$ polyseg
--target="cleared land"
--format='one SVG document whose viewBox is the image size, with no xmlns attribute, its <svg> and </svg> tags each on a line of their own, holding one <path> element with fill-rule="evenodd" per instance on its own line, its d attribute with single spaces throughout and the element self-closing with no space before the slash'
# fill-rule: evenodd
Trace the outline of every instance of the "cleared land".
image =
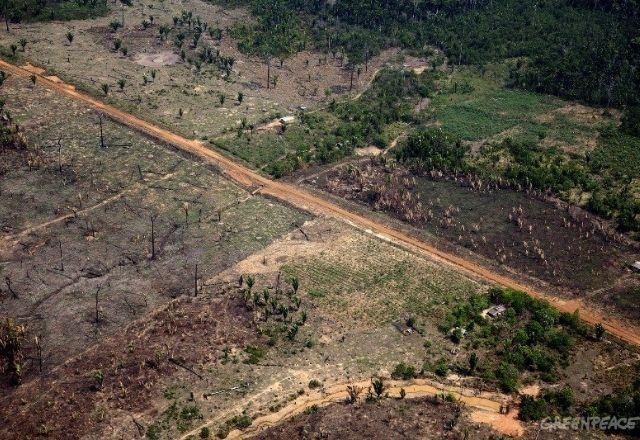
<svg viewBox="0 0 640 440">
<path fill-rule="evenodd" d="M 546 299 L 560 310 L 572 312 L 579 309 L 584 320 L 593 324 L 601 323 L 610 331 L 622 339 L 635 344 L 640 342 L 637 331 L 627 324 L 622 324 L 617 318 L 603 315 L 590 309 L 578 300 L 567 301 L 540 292 L 508 277 L 501 275 L 455 255 L 443 251 L 381 223 L 343 208 L 338 205 L 289 184 L 270 180 L 254 172 L 249 170 L 220 154 L 203 147 L 199 142 L 188 140 L 105 104 L 89 96 L 76 91 L 63 84 L 49 80 L 44 77 L 36 75 L 40 81 L 50 87 L 99 109 L 119 121 L 150 135 L 167 142 L 183 150 L 201 157 L 222 168 L 228 176 L 246 186 L 258 186 L 261 193 L 285 200 L 297 206 L 319 213 L 340 218 L 387 239 L 402 244 L 410 249 L 425 253 L 431 257 L 448 263 L 470 274 L 492 282 L 524 291 L 535 297 Z M 2 66 L 12 73 L 21 76 L 30 76 L 29 72 L 1 61 Z"/>
<path fill-rule="evenodd" d="M 623 266 L 634 254 L 625 239 L 614 242 L 605 223 L 561 203 L 550 204 L 544 194 L 492 187 L 471 176 L 414 173 L 387 160 L 417 126 L 440 125 L 461 137 L 470 150 L 468 161 L 511 160 L 497 145 L 505 137 L 530 142 L 579 162 L 593 153 L 598 161 L 606 160 L 599 130 L 618 122 L 619 114 L 575 105 L 553 98 L 506 89 L 496 80 L 505 74 L 498 65 L 486 72 L 449 68 L 437 51 L 418 59 L 390 49 L 355 76 L 354 90 L 349 94 L 349 71 L 342 58 L 303 51 L 281 62 L 273 59 L 267 88 L 265 60 L 240 55 L 227 29 L 251 19 L 243 10 L 229 10 L 192 0 L 185 4 L 155 2 L 135 5 L 94 21 L 23 25 L 0 38 L 4 46 L 24 37 L 28 43 L 0 67 L 10 74 L 1 89 L 11 113 L 29 139 L 30 148 L 1 163 L 0 250 L 1 314 L 26 325 L 26 359 L 22 386 L 0 383 L 0 437 L 192 439 L 259 436 L 269 438 L 393 435 L 470 438 L 506 435 L 552 438 L 525 419 L 536 410 L 548 415 L 581 415 L 618 397 L 621 402 L 638 390 L 628 385 L 639 373 L 637 310 L 633 305 L 640 281 Z M 312 165 L 294 177 L 314 184 L 306 188 L 269 178 Z M 219 146 L 261 171 L 253 171 L 215 150 Z M 296 112 L 292 126 L 269 121 Z M 603 325 L 614 337 L 579 320 Z M 506 306 L 503 314 L 488 314 L 497 304 Z M 531 296 L 493 286 L 497 284 L 522 290 Z M 381 155 L 378 161 L 348 155 Z M 583 204 L 586 194 L 575 194 L 575 203 Z M 547 299 L 557 310 L 530 297 Z"/>
<path fill-rule="evenodd" d="M 227 30 L 235 24 L 250 21 L 250 16 L 243 10 L 230 10 L 198 0 L 192 0 L 187 3 L 155 1 L 134 4 L 130 7 L 116 8 L 99 19 L 14 25 L 10 34 L 1 33 L 0 44 L 7 47 L 22 38 L 28 40 L 24 52 L 18 51 L 15 62 L 29 61 L 68 82 L 130 112 L 189 137 L 206 140 L 227 131 L 235 131 L 245 122 L 252 125 L 294 112 L 300 106 L 310 106 L 328 99 L 327 95 L 347 93 L 349 86 L 349 75 L 341 61 L 318 53 L 300 52 L 284 61 L 273 60 L 271 79 L 277 78 L 276 86 L 267 87 L 267 66 L 265 60 L 241 54 Z M 395 53 L 390 51 L 371 60 L 369 68 L 356 79 L 356 88 L 365 85 L 377 68 Z M 182 17 L 184 13 L 191 13 L 193 23 L 175 24 L 172 17 Z M 204 25 L 196 47 L 192 47 L 195 27 Z M 216 61 L 210 63 L 200 57 L 204 51 L 216 55 Z M 113 21 L 125 24 L 114 30 L 110 25 Z M 234 60 L 228 73 L 225 62 L 229 59 Z M 103 84 L 108 85 L 109 91 L 105 96 Z M 165 27 L 170 29 L 166 36 L 161 32 Z M 71 43 L 67 38 L 68 33 L 74 34 Z"/>
<path fill-rule="evenodd" d="M 198 265 L 198 279 L 214 274 L 261 248 L 307 219 L 308 215 L 250 193 L 222 177 L 208 166 L 193 161 L 107 119 L 101 121 L 105 148 L 100 146 L 100 114 L 41 86 L 29 86 L 26 79 L 12 76 L 3 86 L 8 108 L 27 135 L 40 160 L 37 165 L 18 164 L 3 171 L 0 215 L 2 230 L 1 265 L 3 314 L 28 319 L 33 332 L 40 335 L 47 366 L 57 364 L 108 334 L 172 298 L 194 292 L 195 265 Z"/>
</svg>

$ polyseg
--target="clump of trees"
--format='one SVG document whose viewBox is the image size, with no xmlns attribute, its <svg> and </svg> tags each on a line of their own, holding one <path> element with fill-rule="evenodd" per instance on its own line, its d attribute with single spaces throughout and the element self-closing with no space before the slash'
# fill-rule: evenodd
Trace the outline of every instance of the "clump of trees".
<svg viewBox="0 0 640 440">
<path fill-rule="evenodd" d="M 467 168 L 464 161 L 468 148 L 462 145 L 460 139 L 448 133 L 440 128 L 430 128 L 426 129 L 420 129 L 411 134 L 401 148 L 397 151 L 396 156 L 402 161 L 408 162 L 409 161 L 424 167 L 429 170 L 438 169 L 446 170 L 456 172 L 463 171 Z"/>
<path fill-rule="evenodd" d="M 382 148 L 387 147 L 389 142 L 385 129 L 391 124 L 398 122 L 414 122 L 413 109 L 420 97 L 426 96 L 434 87 L 434 78 L 428 74 L 418 75 L 412 72 L 395 69 L 383 69 L 377 76 L 369 89 L 362 94 L 359 99 L 340 102 L 330 101 L 326 114 L 301 113 L 297 125 L 286 130 L 281 140 L 290 146 L 289 150 L 294 152 L 267 167 L 266 171 L 275 177 L 280 177 L 297 169 L 307 163 L 324 164 L 334 162 L 352 154 L 355 148 L 373 145 Z"/>
<path fill-rule="evenodd" d="M 449 312 L 439 327 L 443 333 L 450 333 L 452 329 L 464 329 L 464 335 L 459 342 L 468 341 L 472 344 L 494 348 L 495 359 L 484 358 L 481 366 L 475 353 L 469 357 L 469 370 L 473 371 L 488 380 L 494 381 L 505 392 L 513 392 L 517 390 L 521 375 L 526 372 L 548 382 L 555 382 L 557 378 L 557 367 L 567 361 L 576 340 L 580 338 L 593 338 L 593 330 L 581 321 L 578 314 L 561 313 L 546 302 L 533 298 L 523 292 L 506 288 L 493 288 L 485 295 L 477 295 L 458 305 Z M 506 309 L 503 315 L 496 318 L 484 318 L 481 313 L 493 305 L 503 305 Z"/>
<path fill-rule="evenodd" d="M 640 379 L 636 379 L 631 385 L 623 389 L 610 394 L 599 399 L 587 406 L 584 412 L 586 416 L 591 416 L 625 418 L 637 417 L 640 412 Z M 627 433 L 632 436 L 638 436 L 640 433 L 640 424 L 636 423 L 634 429 Z"/>
<path fill-rule="evenodd" d="M 280 272 L 273 286 L 264 288 L 259 292 L 254 291 L 255 278 L 251 276 L 241 278 L 240 286 L 247 309 L 254 311 L 254 320 L 261 326 L 261 331 L 269 337 L 271 345 L 275 345 L 281 338 L 291 342 L 297 340 L 300 329 L 305 325 L 307 318 L 307 312 L 302 309 L 302 301 L 299 291 L 299 281 L 295 276 L 285 283 Z M 307 340 L 306 345 L 310 346 L 311 342 Z"/>
<path fill-rule="evenodd" d="M 4 322 L 0 323 L 0 375 L 7 377 L 11 383 L 16 385 L 21 383 L 24 370 L 26 336 L 26 327 L 11 319 L 7 318 Z"/>
<path fill-rule="evenodd" d="M 523 395 L 521 398 L 518 416 L 522 421 L 537 421 L 549 416 L 558 415 L 566 415 L 574 403 L 574 398 L 572 390 L 569 386 L 565 386 L 557 390 L 546 390 L 538 397 Z"/>
</svg>

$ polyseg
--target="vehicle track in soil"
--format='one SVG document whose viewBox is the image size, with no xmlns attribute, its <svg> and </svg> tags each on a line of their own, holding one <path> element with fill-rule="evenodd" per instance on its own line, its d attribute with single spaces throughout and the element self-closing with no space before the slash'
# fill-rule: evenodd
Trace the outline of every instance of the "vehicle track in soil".
<svg viewBox="0 0 640 440">
<path fill-rule="evenodd" d="M 220 169 L 228 178 L 249 189 L 259 188 L 251 192 L 267 195 L 318 215 L 332 217 L 346 222 L 355 227 L 379 238 L 447 265 L 476 279 L 495 284 L 523 291 L 535 298 L 544 299 L 560 311 L 572 313 L 577 310 L 584 321 L 593 325 L 601 323 L 608 332 L 622 340 L 640 347 L 640 329 L 624 323 L 614 316 L 599 311 L 578 299 L 572 300 L 561 299 L 507 276 L 495 272 L 474 262 L 439 249 L 399 230 L 367 217 L 350 211 L 329 200 L 291 184 L 269 179 L 218 152 L 208 148 L 199 141 L 188 139 L 103 102 L 54 77 L 50 78 L 43 74 L 42 69 L 31 66 L 19 67 L 0 59 L 0 68 L 14 75 L 28 78 L 35 74 L 37 83 L 43 86 L 79 101 L 123 124 L 162 142 L 166 143 L 206 161 Z"/>
<path fill-rule="evenodd" d="M 524 427 L 516 418 L 517 413 L 515 409 L 508 414 L 503 414 L 502 409 L 506 404 L 513 403 L 510 396 L 494 393 L 478 393 L 473 390 L 455 386 L 448 386 L 424 379 L 403 380 L 391 380 L 385 382 L 384 394 L 392 398 L 398 398 L 404 389 L 406 399 L 413 399 L 425 397 L 435 397 L 439 395 L 450 395 L 458 402 L 464 405 L 482 417 L 475 417 L 491 426 L 503 434 L 517 436 L 521 435 L 524 431 Z M 308 408 L 315 405 L 321 407 L 346 401 L 349 396 L 348 387 L 356 387 L 361 390 L 360 399 L 364 399 L 371 384 L 369 380 L 333 384 L 319 391 L 313 391 L 307 394 L 296 398 L 277 411 L 255 418 L 250 426 L 242 430 L 236 429 L 230 432 L 226 438 L 230 439 L 254 437 L 267 429 L 302 413 Z M 185 440 L 191 437 L 196 437 L 203 427 L 212 427 L 224 421 L 218 414 L 217 418 L 211 419 L 180 436 L 178 440 Z"/>
</svg>

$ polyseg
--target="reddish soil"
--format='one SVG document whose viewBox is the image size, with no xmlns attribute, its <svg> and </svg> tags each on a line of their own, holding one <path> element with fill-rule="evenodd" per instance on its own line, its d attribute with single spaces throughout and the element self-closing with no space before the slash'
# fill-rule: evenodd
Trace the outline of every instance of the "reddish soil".
<svg viewBox="0 0 640 440">
<path fill-rule="evenodd" d="M 59 82 L 54 82 L 35 72 L 37 81 L 49 88 L 67 95 L 103 112 L 115 120 L 203 159 L 219 167 L 229 177 L 242 185 L 259 187 L 261 192 L 321 215 L 326 215 L 343 220 L 355 226 L 408 249 L 449 265 L 475 278 L 523 291 L 534 297 L 547 300 L 555 307 L 562 311 L 572 312 L 579 310 L 582 319 L 591 324 L 602 323 L 606 330 L 623 340 L 640 346 L 640 329 L 623 322 L 609 313 L 600 312 L 579 300 L 566 301 L 509 277 L 499 274 L 488 268 L 451 253 L 444 251 L 389 226 L 343 208 L 337 204 L 292 185 L 271 180 L 204 146 L 199 142 L 187 139 L 100 101 L 84 93 L 74 90 Z M 0 60 L 0 67 L 8 73 L 30 78 L 32 72 Z"/>
</svg>

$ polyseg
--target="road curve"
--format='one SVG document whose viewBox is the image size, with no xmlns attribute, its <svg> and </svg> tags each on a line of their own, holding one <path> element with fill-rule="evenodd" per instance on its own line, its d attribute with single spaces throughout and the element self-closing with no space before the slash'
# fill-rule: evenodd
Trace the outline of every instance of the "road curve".
<svg viewBox="0 0 640 440">
<path fill-rule="evenodd" d="M 403 389 L 407 399 L 436 396 L 440 394 L 450 394 L 457 401 L 465 405 L 473 411 L 493 415 L 486 418 L 488 423 L 504 434 L 516 436 L 521 435 L 524 429 L 520 422 L 515 418 L 516 412 L 507 415 L 501 413 L 502 406 L 513 401 L 510 396 L 493 393 L 478 393 L 470 389 L 465 389 L 458 386 L 447 386 L 424 379 L 414 379 L 406 381 L 394 380 L 386 381 L 384 393 L 393 398 L 398 398 Z M 319 391 L 312 391 L 290 402 L 276 412 L 257 417 L 248 428 L 241 430 L 236 429 L 230 432 L 226 438 L 231 439 L 254 437 L 270 427 L 278 425 L 296 415 L 303 413 L 305 409 L 315 405 L 319 407 L 323 407 L 331 404 L 346 401 L 348 397 L 348 387 L 354 386 L 361 390 L 360 399 L 365 397 L 370 386 L 371 381 L 365 381 L 341 383 L 331 385 Z M 182 435 L 178 440 L 186 440 L 197 435 L 203 427 L 210 427 L 220 422 L 219 417 L 207 421 Z"/>
<path fill-rule="evenodd" d="M 260 187 L 259 192 L 271 196 L 318 215 L 329 216 L 349 223 L 359 229 L 412 251 L 444 263 L 472 277 L 503 286 L 523 291 L 533 297 L 546 300 L 559 310 L 571 313 L 579 309 L 581 319 L 593 325 L 601 323 L 608 332 L 629 343 L 640 346 L 640 329 L 623 323 L 615 317 L 601 313 L 579 300 L 564 300 L 522 283 L 510 277 L 499 274 L 476 263 L 437 248 L 387 225 L 350 211 L 333 202 L 294 185 L 269 179 L 223 155 L 205 146 L 198 141 L 185 138 L 103 102 L 64 83 L 55 77 L 47 77 L 40 69 L 29 66 L 19 67 L 0 59 L 0 68 L 16 76 L 27 77 L 34 75 L 38 84 L 59 92 L 104 113 L 113 119 L 127 126 L 196 156 L 218 167 L 228 177 L 243 186 L 251 188 Z"/>
</svg>

